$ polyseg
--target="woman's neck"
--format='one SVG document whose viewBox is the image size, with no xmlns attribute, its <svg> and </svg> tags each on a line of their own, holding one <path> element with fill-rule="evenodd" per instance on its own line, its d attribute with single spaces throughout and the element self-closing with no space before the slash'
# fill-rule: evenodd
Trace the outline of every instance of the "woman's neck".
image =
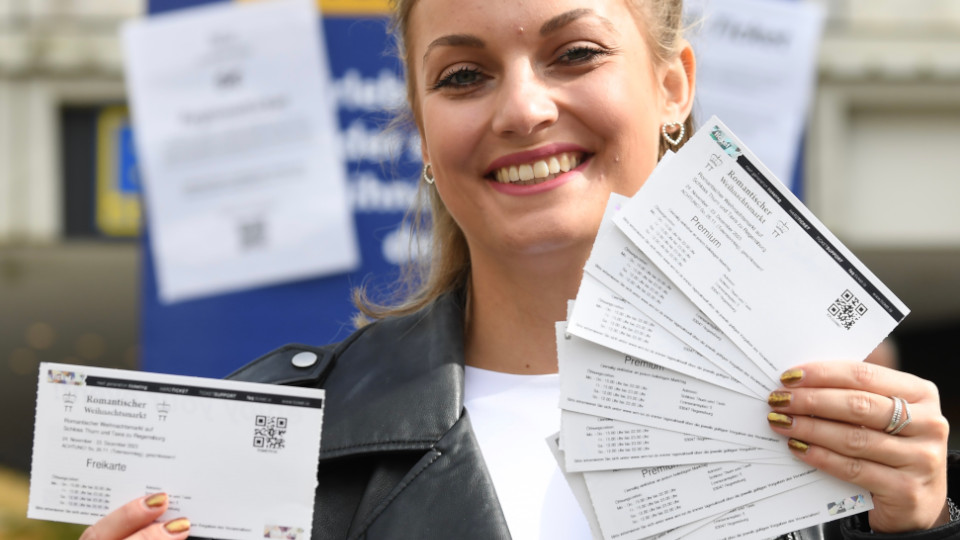
<svg viewBox="0 0 960 540">
<path fill-rule="evenodd" d="M 467 364 L 475 367 L 508 373 L 529 374 L 557 373 L 555 323 L 566 319 L 567 301 L 576 297 L 587 252 L 573 256 L 556 253 L 511 260 L 509 264 L 502 264 L 502 259 L 488 260 L 473 258 L 470 294 L 466 325 L 465 359 Z"/>
</svg>

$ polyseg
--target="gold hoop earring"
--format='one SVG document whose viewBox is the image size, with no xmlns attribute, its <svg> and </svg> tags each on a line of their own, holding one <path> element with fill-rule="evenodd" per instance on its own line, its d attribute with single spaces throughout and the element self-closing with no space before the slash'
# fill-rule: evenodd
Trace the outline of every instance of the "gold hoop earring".
<svg viewBox="0 0 960 540">
<path fill-rule="evenodd" d="M 685 134 L 685 127 L 683 123 L 674 121 L 662 124 L 661 132 L 663 137 L 670 145 L 674 147 L 678 146 L 683 139 Z M 674 137 L 671 136 L 668 131 L 672 131 L 679 126 L 679 133 Z"/>
<path fill-rule="evenodd" d="M 421 177 L 423 181 L 430 185 L 434 185 L 435 179 L 432 172 L 432 168 L 430 163 L 426 163 L 423 168 Z"/>
</svg>

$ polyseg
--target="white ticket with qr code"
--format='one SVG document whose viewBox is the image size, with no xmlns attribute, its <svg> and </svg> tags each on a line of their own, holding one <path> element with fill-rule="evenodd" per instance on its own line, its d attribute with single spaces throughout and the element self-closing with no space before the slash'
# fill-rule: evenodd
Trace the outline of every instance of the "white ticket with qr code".
<svg viewBox="0 0 960 540">
<path fill-rule="evenodd" d="M 192 535 L 225 539 L 282 538 L 293 540 L 310 539 L 324 403 L 324 390 L 59 364 L 40 364 L 28 512 L 30 518 L 89 525 L 129 501 L 149 493 L 164 492 L 170 496 L 169 508 L 160 521 L 182 516 L 190 518 Z"/>
<path fill-rule="evenodd" d="M 612 219 L 616 225 L 683 294 L 687 297 L 775 383 L 783 370 L 812 360 L 863 360 L 903 319 L 910 310 L 865 267 L 715 116 L 700 129 L 665 167 L 660 167 Z"/>
</svg>

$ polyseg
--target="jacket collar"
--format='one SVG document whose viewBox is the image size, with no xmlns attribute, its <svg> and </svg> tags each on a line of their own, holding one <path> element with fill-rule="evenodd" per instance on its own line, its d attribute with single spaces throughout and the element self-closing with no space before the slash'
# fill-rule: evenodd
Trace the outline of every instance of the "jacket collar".
<svg viewBox="0 0 960 540">
<path fill-rule="evenodd" d="M 368 325 L 337 345 L 320 348 L 298 345 L 289 345 L 265 355 L 230 376 L 235 379 L 325 388 L 326 396 L 321 447 L 321 459 L 374 452 L 429 449 L 458 421 L 463 408 L 463 340 L 464 302 L 462 293 L 451 291 L 412 315 L 385 319 Z M 312 352 L 318 355 L 318 362 L 305 368 L 293 366 L 292 358 L 301 352 Z"/>
</svg>

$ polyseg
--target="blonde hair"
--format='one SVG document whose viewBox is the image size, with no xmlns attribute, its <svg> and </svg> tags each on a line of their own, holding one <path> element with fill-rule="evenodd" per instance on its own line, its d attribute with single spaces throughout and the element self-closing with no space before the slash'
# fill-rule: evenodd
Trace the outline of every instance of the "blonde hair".
<svg viewBox="0 0 960 540">
<path fill-rule="evenodd" d="M 423 182 L 419 182 L 417 202 L 404 220 L 411 229 L 411 251 L 416 252 L 402 269 L 402 273 L 388 303 L 376 303 L 369 298 L 365 287 L 355 288 L 353 295 L 354 302 L 360 312 L 354 321 L 359 327 L 373 319 L 412 313 L 421 309 L 443 294 L 451 291 L 465 289 L 469 284 L 471 267 L 470 254 L 464 234 L 446 208 L 435 189 Z M 679 54 L 683 32 L 682 22 L 683 0 L 625 0 L 638 21 L 646 21 L 648 29 L 645 36 L 657 64 L 665 63 Z M 396 44 L 396 51 L 405 68 L 408 108 L 399 111 L 391 127 L 415 127 L 423 134 L 415 81 L 410 75 L 410 61 L 406 47 L 411 12 L 418 0 L 391 0 L 393 15 L 391 28 Z M 422 258 L 413 245 L 429 227 L 431 242 L 429 258 Z M 685 136 L 681 146 L 694 131 L 692 115 L 684 120 Z M 666 141 L 661 137 L 658 159 L 668 150 Z"/>
</svg>

